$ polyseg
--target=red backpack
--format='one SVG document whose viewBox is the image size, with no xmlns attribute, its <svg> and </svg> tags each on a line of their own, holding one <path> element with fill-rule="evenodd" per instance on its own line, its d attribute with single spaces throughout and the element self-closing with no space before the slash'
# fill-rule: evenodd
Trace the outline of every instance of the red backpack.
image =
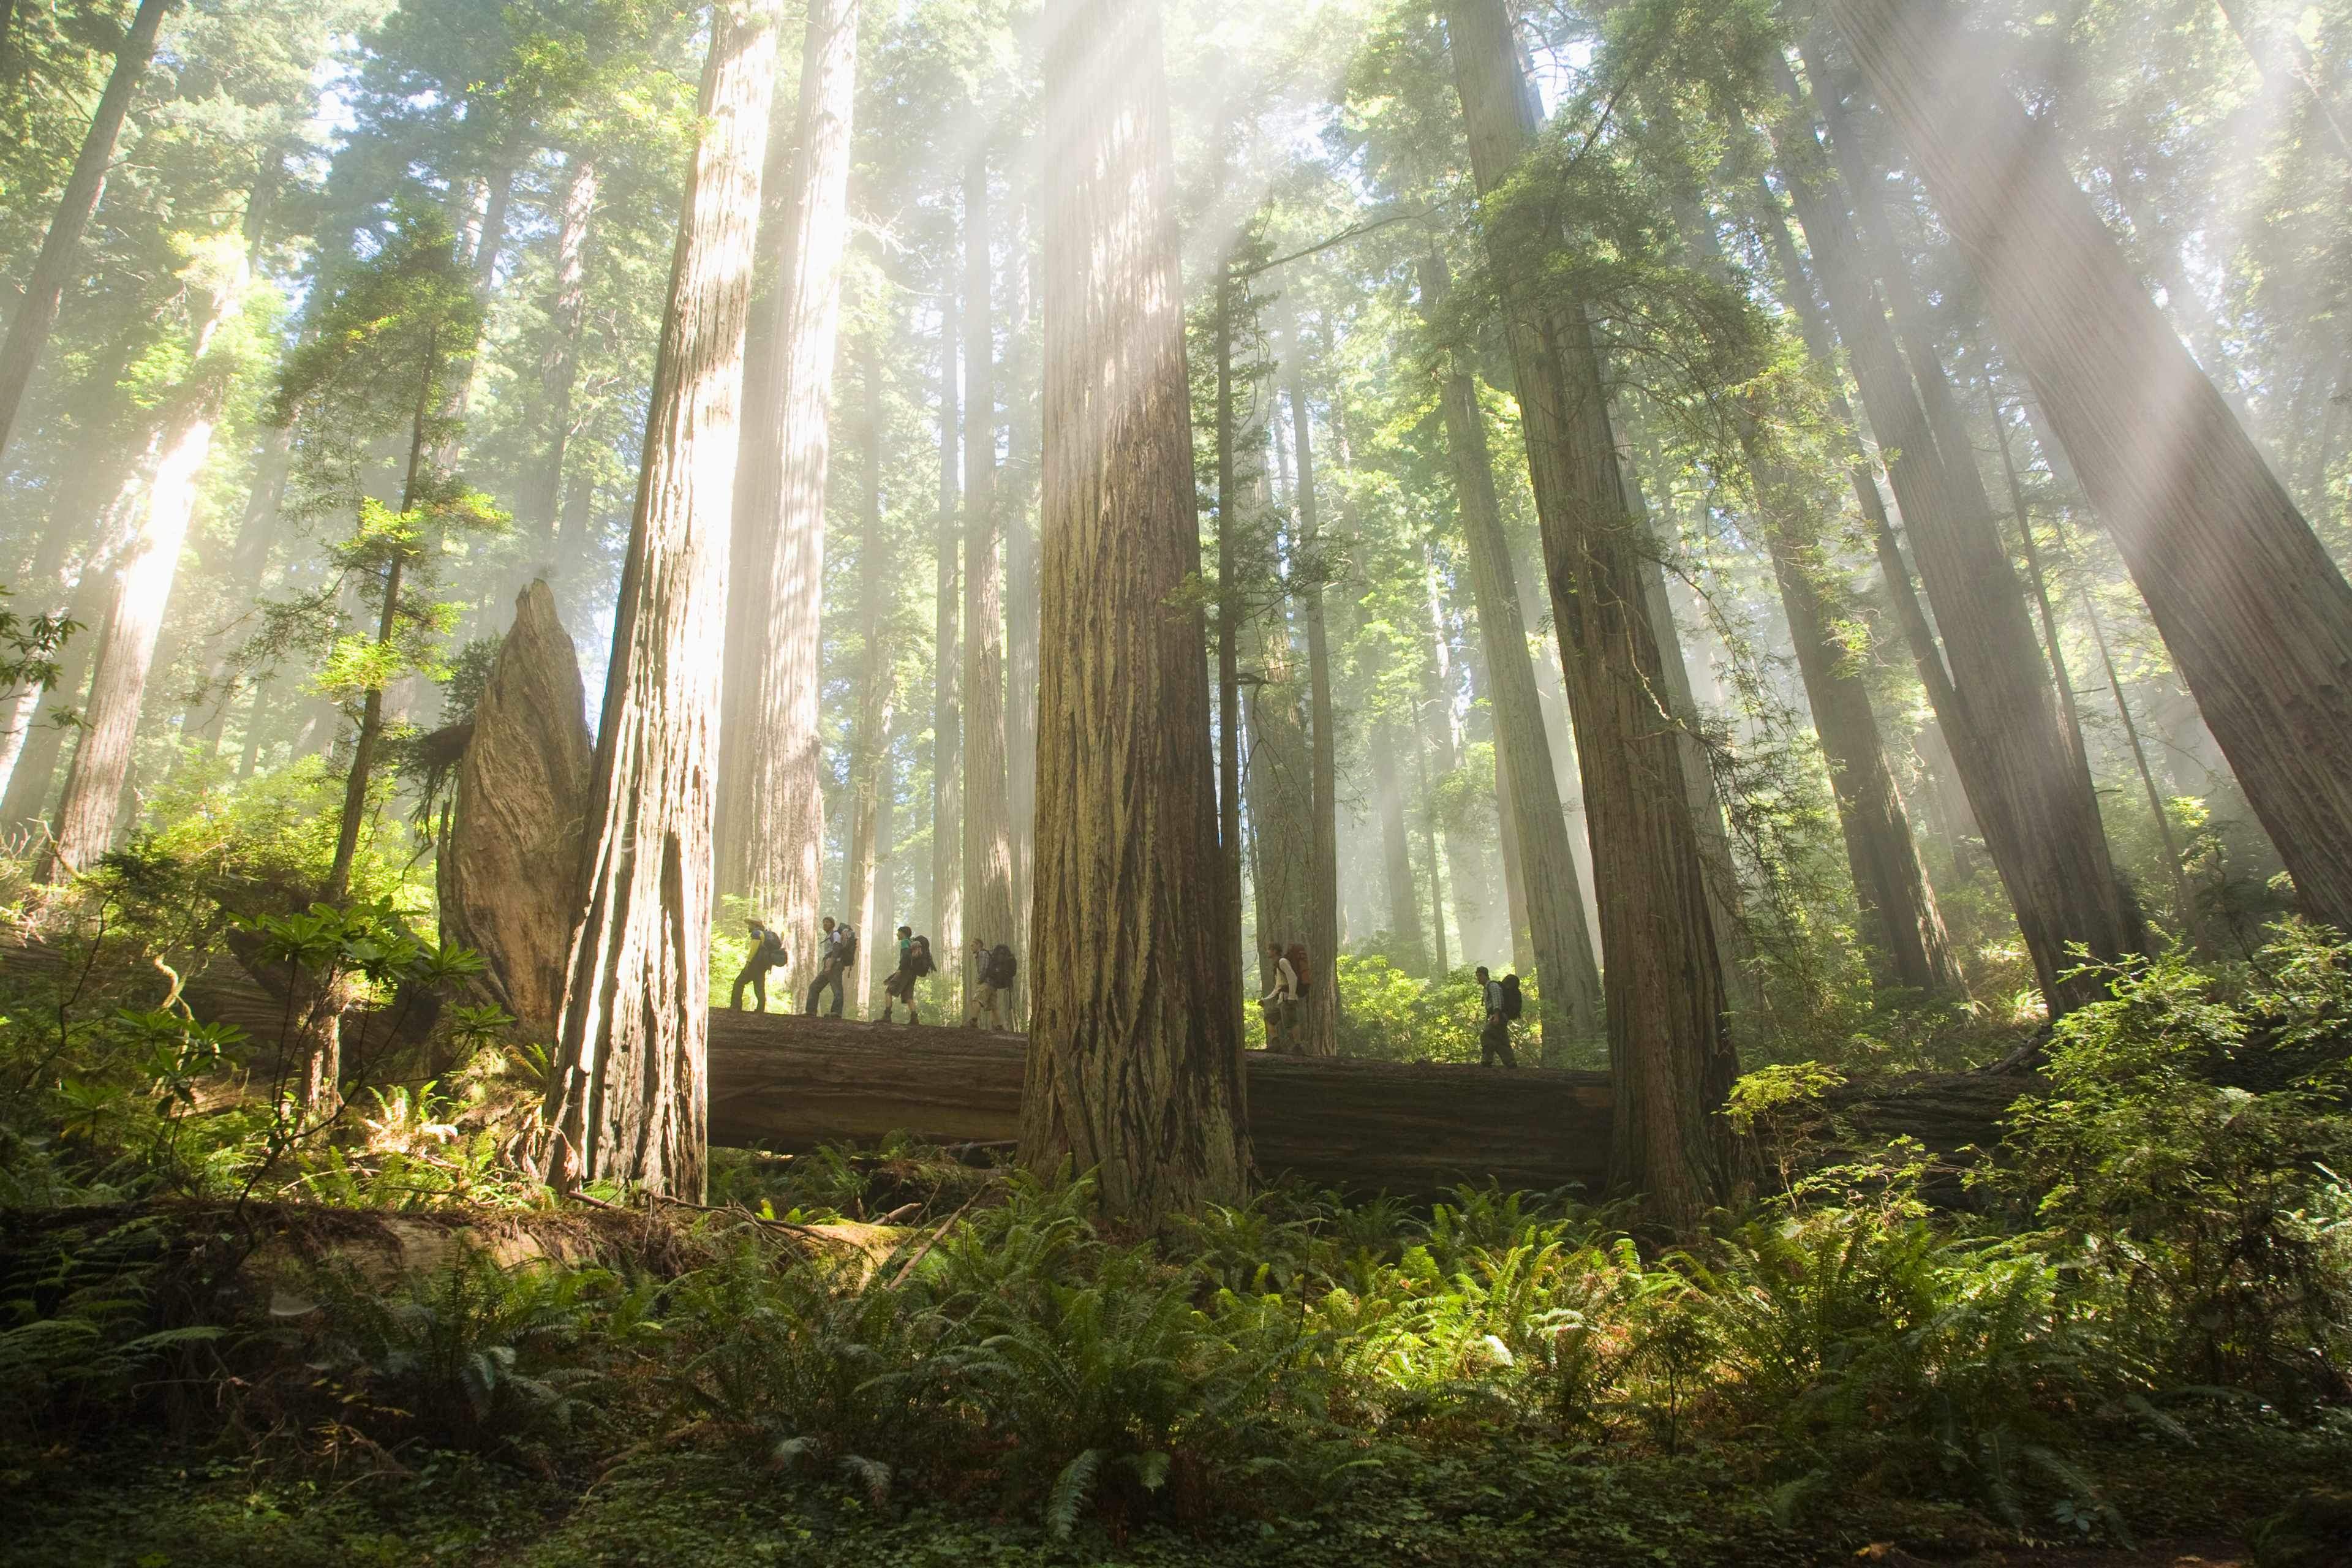
<svg viewBox="0 0 2352 1568">
<path fill-rule="evenodd" d="M 1307 951 L 1303 943 L 1293 942 L 1284 954 L 1295 973 L 1297 994 L 1304 997 L 1309 987 L 1310 968 Z"/>
</svg>

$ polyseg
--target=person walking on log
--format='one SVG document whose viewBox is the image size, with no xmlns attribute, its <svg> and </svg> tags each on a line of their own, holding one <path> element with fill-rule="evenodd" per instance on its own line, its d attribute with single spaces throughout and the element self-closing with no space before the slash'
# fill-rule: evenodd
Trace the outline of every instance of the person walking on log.
<svg viewBox="0 0 2352 1568">
<path fill-rule="evenodd" d="M 898 958 L 897 968 L 884 982 L 885 1005 L 879 1022 L 893 1022 L 896 1005 L 905 1002 L 909 1025 L 919 1025 L 915 989 L 917 982 L 933 969 L 928 939 L 915 935 L 908 926 L 898 927 Z"/>
<path fill-rule="evenodd" d="M 990 1020 L 990 1028 L 1001 1031 L 1005 1028 L 1002 1000 L 1017 975 L 1017 961 L 1009 944 L 999 942 L 991 947 L 983 939 L 974 938 L 972 948 L 973 994 L 966 1027 L 978 1026 L 983 1015 Z"/>
<path fill-rule="evenodd" d="M 1480 965 L 1475 972 L 1481 992 L 1484 1019 L 1480 1036 L 1482 1067 L 1494 1065 L 1497 1058 L 1505 1068 L 1517 1068 L 1516 1054 L 1511 1042 L 1509 1022 L 1517 1010 L 1512 994 L 1516 992 L 1516 976 L 1507 977 L 1510 984 L 1490 979 L 1487 968 Z"/>
<path fill-rule="evenodd" d="M 1267 1049 L 1276 1053 L 1289 1054 L 1296 1052 L 1296 1025 L 1300 1008 L 1301 979 L 1299 970 L 1280 943 L 1269 943 L 1266 952 L 1274 985 L 1261 1000 L 1266 1028 Z"/>
<path fill-rule="evenodd" d="M 838 1019 L 843 1016 L 844 999 L 843 976 L 855 963 L 856 955 L 856 937 L 853 929 L 826 916 L 822 921 L 823 934 L 820 956 L 820 970 L 807 994 L 804 1012 L 808 1016 L 816 1016 L 820 995 L 829 987 L 833 997 L 829 1016 Z"/>
<path fill-rule="evenodd" d="M 780 937 L 757 919 L 746 922 L 753 949 L 734 981 L 730 1010 L 740 1011 L 746 984 L 751 988 L 757 1000 L 756 1011 L 764 1014 L 766 1008 L 765 978 L 769 970 L 785 965 L 787 959 L 786 951 Z M 789 1010 L 789 991 L 784 1004 Z"/>
</svg>

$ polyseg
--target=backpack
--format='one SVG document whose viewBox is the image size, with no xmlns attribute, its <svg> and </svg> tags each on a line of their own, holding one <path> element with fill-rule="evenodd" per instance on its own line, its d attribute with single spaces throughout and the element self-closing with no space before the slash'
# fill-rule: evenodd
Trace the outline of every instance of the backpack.
<svg viewBox="0 0 2352 1568">
<path fill-rule="evenodd" d="M 1009 945 L 1000 942 L 990 952 L 982 977 L 984 984 L 996 988 L 1002 988 L 1011 985 L 1017 975 L 1018 966 L 1016 958 Z"/>
<path fill-rule="evenodd" d="M 918 978 L 927 976 L 934 973 L 936 968 L 927 938 L 918 936 L 913 939 L 907 961 L 907 967 L 910 974 Z"/>
<path fill-rule="evenodd" d="M 859 941 L 857 933 L 854 928 L 844 925 L 838 928 L 842 937 L 837 949 L 840 965 L 845 968 L 855 966 L 858 960 L 859 952 Z"/>
<path fill-rule="evenodd" d="M 1523 1016 L 1523 1000 L 1519 978 L 1515 973 L 1505 975 L 1500 982 L 1503 1017 L 1507 1021 L 1517 1021 Z"/>
<path fill-rule="evenodd" d="M 1302 942 L 1292 942 L 1284 954 L 1295 973 L 1297 994 L 1303 997 L 1309 989 L 1309 961 L 1307 948 Z"/>
</svg>

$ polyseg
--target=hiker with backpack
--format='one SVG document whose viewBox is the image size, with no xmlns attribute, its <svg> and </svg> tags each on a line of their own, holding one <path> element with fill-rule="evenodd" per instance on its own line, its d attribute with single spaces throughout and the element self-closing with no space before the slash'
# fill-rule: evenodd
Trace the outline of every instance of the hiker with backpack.
<svg viewBox="0 0 2352 1568">
<path fill-rule="evenodd" d="M 808 1016 L 815 1016 L 821 994 L 830 986 L 834 997 L 828 1016 L 838 1019 L 843 1016 L 844 998 L 843 977 L 856 963 L 857 955 L 857 938 L 854 929 L 827 916 L 822 920 L 823 936 L 820 955 L 820 970 L 807 994 L 804 1012 Z"/>
<path fill-rule="evenodd" d="M 1298 1034 L 1309 970 L 1305 944 L 1294 942 L 1286 949 L 1271 942 L 1266 950 L 1274 985 L 1262 1000 L 1266 1020 L 1268 1049 L 1278 1052 L 1296 1053 L 1299 1047 Z"/>
<path fill-rule="evenodd" d="M 734 981 L 730 1010 L 740 1011 L 746 984 L 751 988 L 757 1000 L 756 1011 L 764 1014 L 766 1008 L 765 978 L 769 970 L 784 965 L 788 960 L 782 938 L 756 919 L 746 922 L 753 949 Z"/>
<path fill-rule="evenodd" d="M 1510 1024 L 1521 1016 L 1523 1005 L 1517 976 L 1514 973 L 1498 981 L 1490 979 L 1488 968 L 1478 966 L 1475 975 L 1480 985 L 1485 1016 L 1480 1037 L 1482 1066 L 1493 1066 L 1498 1057 L 1503 1067 L 1516 1068 L 1517 1064 L 1510 1036 Z"/>
<path fill-rule="evenodd" d="M 1003 999 L 1017 976 L 1017 961 L 1010 946 L 1000 942 L 992 946 L 975 937 L 972 945 L 973 995 L 966 1027 L 977 1027 L 984 1012 L 991 1021 L 991 1027 L 1000 1030 L 1005 1029 Z"/>
<path fill-rule="evenodd" d="M 909 926 L 898 927 L 899 951 L 898 966 L 885 982 L 885 1006 L 880 1021 L 893 1022 L 896 1004 L 902 1000 L 907 1006 L 909 1025 L 919 1025 L 920 1021 L 917 1009 L 915 990 L 918 981 L 936 971 L 928 938 L 913 934 Z"/>
</svg>

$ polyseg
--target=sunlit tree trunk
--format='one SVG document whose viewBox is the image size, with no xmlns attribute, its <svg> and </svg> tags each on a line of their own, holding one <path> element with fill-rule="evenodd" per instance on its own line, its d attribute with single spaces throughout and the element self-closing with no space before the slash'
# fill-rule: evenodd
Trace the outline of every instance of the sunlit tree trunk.
<svg viewBox="0 0 2352 1568">
<path fill-rule="evenodd" d="M 1238 574 L 1243 502 L 1239 483 L 1234 354 L 1238 290 L 1230 257 L 1220 257 L 1213 297 L 1217 507 L 1217 703 L 1220 863 L 1232 929 L 1221 936 L 1245 974 L 1253 966 L 1240 954 L 1243 865 L 1241 737 L 1244 730 L 1239 673 L 1242 597 Z M 1229 1003 L 1237 1034 L 1244 1028 L 1244 998 L 1237 993 Z"/>
<path fill-rule="evenodd" d="M 618 1181 L 694 1200 L 706 1186 L 708 950 L 713 900 L 710 851 L 727 570 L 744 338 L 776 48 L 774 7 L 716 8 L 701 93 L 701 131 L 687 182 L 602 716 L 583 881 L 583 921 L 573 943 L 561 1043 L 545 1113 L 551 1142 L 548 1174 L 560 1184 Z"/>
<path fill-rule="evenodd" d="M 993 366 L 992 245 L 985 145 L 973 151 L 964 171 L 964 537 L 962 671 L 963 757 L 963 892 L 969 941 L 1022 945 L 1015 932 L 1007 786 L 1003 602 L 996 474 L 996 423 Z"/>
<path fill-rule="evenodd" d="M 933 947 L 943 989 L 962 952 L 961 847 L 961 573 L 960 473 L 959 288 L 952 268 L 942 281 L 940 472 L 935 563 L 934 679 L 932 799 Z"/>
<path fill-rule="evenodd" d="M 529 489 L 518 510 L 517 524 L 529 535 L 539 540 L 559 568 L 570 564 L 558 552 L 557 527 L 585 315 L 585 247 L 599 190 L 598 164 L 593 153 L 574 153 L 568 162 L 555 247 L 553 289 L 549 306 L 549 342 L 541 364 L 541 447 Z"/>
<path fill-rule="evenodd" d="M 1442 978 L 1451 971 L 1445 924 L 1445 897 L 1440 866 L 1438 811 L 1429 778 L 1426 751 L 1416 739 L 1412 750 L 1415 761 L 1419 804 L 1423 821 L 1425 869 L 1429 880 L 1432 920 L 1432 975 Z"/>
<path fill-rule="evenodd" d="M 1392 950 L 1408 973 L 1426 974 L 1431 953 L 1423 931 L 1412 860 L 1405 797 L 1397 764 L 1399 747 L 1410 743 L 1411 730 L 1384 721 L 1375 730 L 1369 753 L 1381 831 L 1382 879 L 1388 931 Z"/>
<path fill-rule="evenodd" d="M 64 292 L 73 276 L 80 239 L 101 198 L 109 167 L 127 110 L 152 58 L 161 25 L 174 0 L 140 0 L 75 163 L 0 347 L 0 453 L 4 455 L 26 392 L 62 305 Z"/>
<path fill-rule="evenodd" d="M 1256 623 L 1257 668 L 1243 700 L 1249 745 L 1241 795 L 1247 816 L 1257 952 L 1244 972 L 1256 974 L 1258 995 L 1272 988 L 1276 974 L 1265 951 L 1270 945 L 1310 944 L 1315 895 L 1308 852 L 1313 796 L 1311 749 L 1302 712 L 1302 683 L 1288 624 L 1277 610 Z"/>
<path fill-rule="evenodd" d="M 1504 855 L 1516 862 L 1539 988 L 1546 1055 L 1553 1058 L 1575 1041 L 1598 1039 L 1601 1026 L 1601 982 L 1579 887 L 1577 858 L 1565 821 L 1493 473 L 1493 462 L 1475 382 L 1464 361 L 1450 354 L 1439 393 L 1460 521 L 1468 556 L 1496 730 L 1497 785 L 1509 791 Z M 1425 314 L 1433 312 L 1446 286 L 1443 261 L 1433 253 L 1419 267 Z"/>
<path fill-rule="evenodd" d="M 2066 731 L 2025 607 L 2023 594 L 1998 534 L 1972 452 L 1943 452 L 1887 323 L 1884 303 L 1834 191 L 1820 142 L 1800 107 L 1774 129 L 1782 167 L 1879 445 L 1890 452 L 1888 469 L 1941 638 L 1942 660 L 1922 666 L 1933 699 L 1940 684 L 1950 707 L 1937 710 L 1969 801 L 2008 892 L 2043 994 L 2057 1014 L 2097 994 L 2095 977 L 2061 978 L 2078 964 L 2069 946 L 2079 942 L 2095 957 L 2114 957 L 2138 945 L 2138 925 L 2114 873 L 2090 781 Z"/>
<path fill-rule="evenodd" d="M 1308 986 L 1304 1051 L 1308 1056 L 1336 1056 L 1339 1005 L 1336 963 L 1339 941 L 1337 817 L 1336 712 L 1332 697 L 1329 651 L 1319 573 L 1320 522 L 1314 468 L 1310 413 L 1305 391 L 1304 355 L 1294 331 L 1289 396 L 1293 421 L 1299 539 L 1308 579 L 1302 597 L 1307 649 L 1310 733 L 1309 816 L 1306 844 L 1307 907 L 1304 936 L 1313 973 L 1300 977 Z"/>
<path fill-rule="evenodd" d="M 848 762 L 850 799 L 844 883 L 845 917 L 855 921 L 864 950 L 863 972 L 870 993 L 874 977 L 888 971 L 885 954 L 896 951 L 877 928 L 877 863 L 885 852 L 888 758 L 897 684 L 888 628 L 889 593 L 888 546 L 882 521 L 881 477 L 885 431 L 881 363 L 876 340 L 870 333 L 860 340 L 857 354 L 865 398 L 862 440 L 858 613 L 863 650 Z"/>
<path fill-rule="evenodd" d="M 240 308 L 249 275 L 240 250 L 195 310 L 189 349 L 190 370 L 175 392 L 164 421 L 160 454 L 146 496 L 139 535 L 115 578 L 90 699 L 80 727 L 57 817 L 47 873 L 52 880 L 85 869 L 112 846 L 118 811 L 128 780 L 132 743 L 198 491 L 236 366 L 208 357 L 216 329 Z"/>
<path fill-rule="evenodd" d="M 1597 349 L 1580 304 L 1502 268 L 1511 351 L 1591 832 L 1600 899 L 1610 1057 L 1616 1089 L 1612 1175 L 1667 1225 L 1692 1225 L 1729 1189 L 1732 1153 L 1715 1115 L 1737 1072 L 1708 895 L 1674 726 L 1659 721 L 1656 695 L 1667 679 L 1643 576 L 1654 568 L 1645 526 L 1627 507 Z M 1448 0 L 1448 31 L 1477 187 L 1489 195 L 1507 178 L 1534 137 L 1538 113 L 1519 67 L 1503 0 Z"/>
<path fill-rule="evenodd" d="M 830 448 L 830 415 L 848 221 L 847 192 L 857 58 L 857 0 L 823 0 L 810 9 L 799 97 L 799 148 L 792 189 L 799 203 L 791 254 L 779 263 L 779 335 L 769 360 L 771 383 L 749 403 L 743 463 L 754 554 L 734 564 L 735 589 L 760 593 L 750 669 L 736 671 L 755 683 L 741 822 L 749 902 L 789 934 L 816 930 L 824 833 L 820 720 L 824 502 Z"/>
<path fill-rule="evenodd" d="M 1142 0 L 1057 0 L 1047 14 L 1046 206 L 1045 223 L 1045 392 L 1037 879 L 1031 949 L 1033 1014 L 1020 1153 L 1032 1171 L 1095 1170 L 1104 1210 L 1145 1223 L 1243 1195 L 1251 1169 L 1239 1041 L 1226 1001 L 1239 981 L 1225 946 L 1203 615 L 1175 602 L 1201 567 L 1168 112 L 1156 9 Z"/>
<path fill-rule="evenodd" d="M 227 563 L 226 580 L 240 595 L 257 600 L 264 588 L 271 554 L 278 538 L 285 495 L 291 477 L 293 426 L 268 426 L 262 433 L 260 448 L 254 459 L 254 474 Z M 197 710 L 192 710 L 183 732 L 195 735 L 208 755 L 218 749 L 229 708 L 236 694 L 233 646 L 215 656 Z"/>
<path fill-rule="evenodd" d="M 1024 206 L 1027 220 L 1019 237 L 1015 273 L 1019 290 L 1013 316 L 1012 377 L 1007 395 L 1010 447 L 998 509 L 1005 540 L 1006 730 L 1007 791 L 1015 900 L 1014 931 L 1028 931 L 1034 889 L 1036 705 L 1038 658 L 1038 547 L 1034 515 L 1041 439 L 1035 386 L 1034 262 L 1028 251 L 1034 233 L 1034 212 Z"/>
<path fill-rule="evenodd" d="M 1423 567 L 1431 658 L 1427 668 L 1429 702 L 1425 712 L 1430 763 L 1437 772 L 1426 802 L 1441 839 L 1463 963 L 1470 966 L 1508 939 L 1494 909 L 1496 890 L 1481 865 L 1478 847 L 1464 821 L 1458 798 L 1448 805 L 1441 799 L 1463 764 L 1464 737 L 1456 706 L 1455 645 L 1434 552 L 1425 549 Z"/>
<path fill-rule="evenodd" d="M 2003 340 L 2017 346 L 2042 405 L 2141 592 L 2175 661 L 2313 916 L 2352 930 L 2352 590 L 2218 394 L 2158 314 L 2047 138 L 2020 110 L 1980 47 L 1943 5 L 1924 3 L 1898 11 L 1870 0 L 1834 0 L 1831 10 L 1919 164 L 1945 220 L 1983 288 Z"/>
</svg>

